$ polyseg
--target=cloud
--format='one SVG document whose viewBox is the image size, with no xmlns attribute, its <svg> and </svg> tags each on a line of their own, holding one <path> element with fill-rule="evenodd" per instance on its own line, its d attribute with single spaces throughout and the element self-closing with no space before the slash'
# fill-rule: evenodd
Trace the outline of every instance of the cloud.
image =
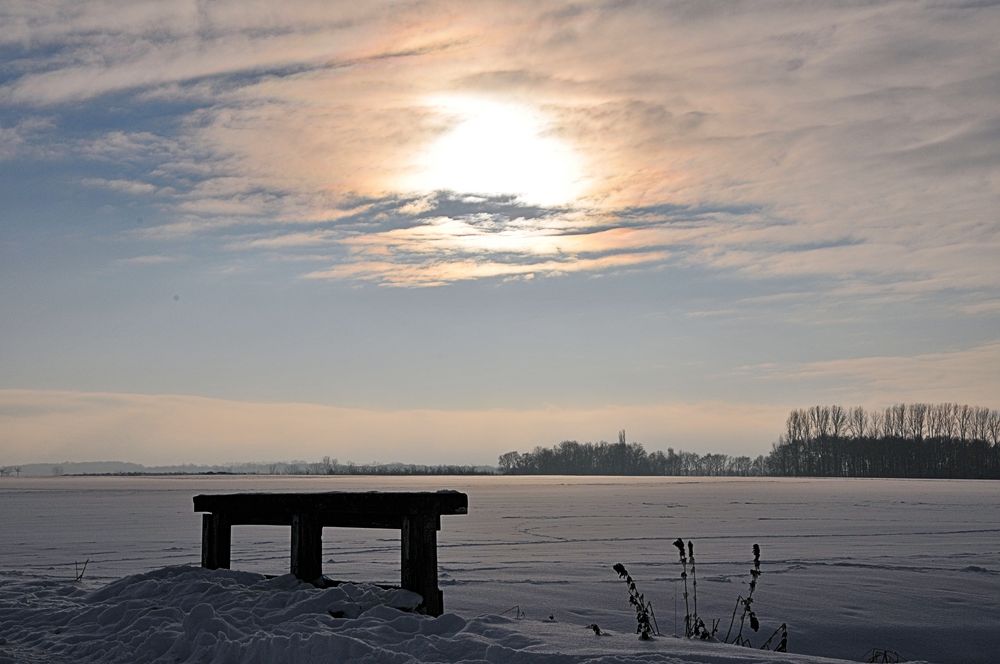
<svg viewBox="0 0 1000 664">
<path fill-rule="evenodd" d="M 0 161 L 11 160 L 30 151 L 34 144 L 39 140 L 39 136 L 52 129 L 53 125 L 52 120 L 42 117 L 28 117 L 6 127 L 0 122 Z"/>
<path fill-rule="evenodd" d="M 795 364 L 775 364 L 745 368 L 746 372 L 757 375 L 768 381 L 790 381 L 822 383 L 828 387 L 830 395 L 849 403 L 862 402 L 873 405 L 883 405 L 905 401 L 920 401 L 924 402 L 955 401 L 986 406 L 994 405 L 980 402 L 984 395 L 1000 395 L 1000 342 L 991 342 L 966 348 L 909 355 L 889 355 L 822 360 Z"/>
<path fill-rule="evenodd" d="M 115 17 L 122 10 L 97 3 L 81 6 L 69 3 L 18 17 L 23 37 L 36 43 L 77 44 L 78 50 L 59 50 L 59 68 L 29 72 L 0 89 L 0 96 L 16 103 L 51 104 L 79 101 L 115 91 L 250 72 L 278 72 L 319 66 L 351 53 L 356 57 L 377 40 L 378 32 L 364 17 L 378 12 L 354 7 L 330 7 L 319 15 L 300 6 L 297 12 L 285 14 L 294 18 L 280 27 L 282 20 L 270 11 L 235 12 L 230 2 L 198 8 L 156 3 L 136 3 L 124 17 Z"/>
<path fill-rule="evenodd" d="M 477 196 L 474 200 L 441 191 L 436 196 L 388 201 L 378 206 L 383 223 L 374 227 L 357 218 L 355 228 L 328 228 L 317 231 L 280 233 L 272 236 L 238 241 L 229 246 L 244 250 L 263 249 L 276 250 L 336 244 L 348 251 L 333 267 L 308 272 L 305 278 L 367 281 L 390 286 L 434 286 L 468 280 L 600 272 L 665 263 L 674 249 L 690 246 L 711 233 L 720 220 L 717 214 L 676 208 L 670 214 L 610 215 L 598 212 L 528 206 L 506 197 Z"/>
<path fill-rule="evenodd" d="M 159 265 L 177 262 L 180 258 L 176 256 L 166 255 L 141 255 L 120 259 L 118 262 L 123 265 L 131 265 L 135 266 L 150 265 Z"/>
<path fill-rule="evenodd" d="M 498 278 L 548 276 L 613 270 L 653 263 L 660 263 L 667 259 L 668 252 L 640 252 L 592 258 L 580 258 L 564 261 L 549 260 L 525 263 L 502 263 L 490 260 L 452 260 L 429 264 L 409 265 L 386 261 L 364 260 L 336 266 L 330 269 L 311 272 L 304 276 L 308 279 L 350 279 L 404 287 L 419 287 L 438 286 L 453 282 L 489 278 Z"/>
<path fill-rule="evenodd" d="M 617 254 L 663 255 L 680 265 L 761 281 L 812 279 L 814 288 L 842 302 L 933 299 L 957 292 L 962 307 L 982 307 L 1000 283 L 996 263 L 1000 193 L 1000 45 L 1000 14 L 994 6 L 929 2 L 831 5 L 779 1 L 765 5 L 678 3 L 547 4 L 512 12 L 502 3 L 333 6 L 321 3 L 289 3 L 282 11 L 223 2 L 199 7 L 138 3 L 111 11 L 101 3 L 7 7 L 0 45 L 20 63 L 0 87 L 0 104 L 10 109 L 98 104 L 103 96 L 155 118 L 165 104 L 176 113 L 170 124 L 152 122 L 72 141 L 74 153 L 119 169 L 101 179 L 169 188 L 168 224 L 145 235 L 151 242 L 230 229 L 219 248 L 277 254 L 312 244 L 338 243 L 337 264 L 308 275 L 404 285 L 381 271 L 395 271 L 423 285 L 495 278 L 537 272 L 585 273 L 628 261 Z M 546 118 L 546 138 L 558 138 L 583 156 L 589 190 L 565 210 L 499 210 L 493 198 L 471 204 L 483 218 L 456 209 L 463 193 L 448 202 L 402 190 L 422 152 L 456 122 L 426 102 L 442 93 L 526 105 Z M 357 199 L 378 201 L 388 208 L 345 214 L 342 207 Z M 681 213 L 707 209 L 727 210 L 680 227 Z M 656 222 L 634 210 L 674 207 Z M 561 219 L 582 227 L 576 233 L 552 225 Z M 23 143 L 23 130 L 8 145 Z"/>
<path fill-rule="evenodd" d="M 278 448 L 283 458 L 317 459 L 326 455 L 363 462 L 373 460 L 424 463 L 494 463 L 497 455 L 511 449 L 529 449 L 536 445 L 550 445 L 566 439 L 589 440 L 612 437 L 621 427 L 627 427 L 632 440 L 643 442 L 648 449 L 680 449 L 754 454 L 765 452 L 780 431 L 787 409 L 782 407 L 710 402 L 678 402 L 636 406 L 608 405 L 585 409 L 542 407 L 533 409 L 455 410 L 389 410 L 350 408 L 306 403 L 246 402 L 181 395 L 22 390 L 0 390 L 0 440 L 9 462 L 115 459 L 148 463 L 208 462 L 273 459 Z"/>
<path fill-rule="evenodd" d="M 121 179 L 85 178 L 80 182 L 87 186 L 102 188 L 129 194 L 134 195 L 144 195 L 156 193 L 158 191 L 158 187 L 150 183 L 133 180 Z"/>
<path fill-rule="evenodd" d="M 261 249 L 278 250 L 282 249 L 320 246 L 335 243 L 339 236 L 332 231 L 322 230 L 320 231 L 290 232 L 269 237 L 262 237 L 242 239 L 231 243 L 227 246 L 234 250 L 250 250 Z"/>
</svg>

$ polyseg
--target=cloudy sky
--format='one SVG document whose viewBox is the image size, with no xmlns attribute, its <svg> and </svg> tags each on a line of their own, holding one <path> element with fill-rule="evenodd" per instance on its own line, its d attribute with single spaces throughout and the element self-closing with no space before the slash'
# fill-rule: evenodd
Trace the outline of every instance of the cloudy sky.
<svg viewBox="0 0 1000 664">
<path fill-rule="evenodd" d="M 920 400 L 1000 406 L 1000 7 L 991 2 L 397 2 L 14 2 L 0 9 L 0 463 L 114 458 L 148 463 L 334 457 L 357 460 L 491 463 L 500 452 L 568 440 L 613 439 L 621 427 L 648 448 L 757 454 L 769 450 L 789 409 L 820 403 L 875 406 Z"/>
</svg>

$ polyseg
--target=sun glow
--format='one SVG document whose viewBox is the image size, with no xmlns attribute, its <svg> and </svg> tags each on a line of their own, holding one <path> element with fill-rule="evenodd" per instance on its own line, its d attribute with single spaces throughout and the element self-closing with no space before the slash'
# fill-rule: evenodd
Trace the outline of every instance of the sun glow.
<svg viewBox="0 0 1000 664">
<path fill-rule="evenodd" d="M 455 121 L 452 127 L 429 145 L 415 160 L 414 172 L 406 188 L 424 192 L 447 190 L 465 194 L 512 194 L 527 203 L 550 206 L 566 205 L 576 200 L 584 191 L 581 159 L 570 146 L 558 138 L 547 134 L 548 124 L 541 114 L 527 106 L 472 98 L 433 99 L 431 106 Z"/>
</svg>

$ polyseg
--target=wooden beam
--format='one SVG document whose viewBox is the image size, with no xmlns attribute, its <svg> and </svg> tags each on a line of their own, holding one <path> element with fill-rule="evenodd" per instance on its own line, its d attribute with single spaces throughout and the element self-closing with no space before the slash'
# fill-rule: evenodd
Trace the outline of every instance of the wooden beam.
<svg viewBox="0 0 1000 664">
<path fill-rule="evenodd" d="M 202 567 L 209 569 L 230 568 L 231 542 L 231 525 L 224 515 L 213 513 L 203 515 L 202 534 Z"/>
<path fill-rule="evenodd" d="M 194 512 L 227 512 L 233 519 L 260 520 L 266 523 L 290 523 L 292 514 L 307 510 L 334 518 L 346 518 L 352 515 L 359 518 L 396 517 L 408 514 L 466 514 L 468 509 L 468 499 L 466 494 L 455 491 L 433 492 L 351 492 L 283 493 L 208 494 L 194 496 Z"/>
<path fill-rule="evenodd" d="M 303 581 L 312 582 L 322 577 L 322 526 L 315 513 L 305 512 L 300 512 L 292 515 L 291 532 L 291 573 Z"/>
<path fill-rule="evenodd" d="M 401 532 L 401 584 L 403 588 L 420 594 L 424 600 L 423 605 L 427 614 L 439 617 L 443 612 L 443 595 L 438 586 L 436 531 L 440 527 L 438 518 L 428 515 L 410 515 L 404 517 Z"/>
</svg>

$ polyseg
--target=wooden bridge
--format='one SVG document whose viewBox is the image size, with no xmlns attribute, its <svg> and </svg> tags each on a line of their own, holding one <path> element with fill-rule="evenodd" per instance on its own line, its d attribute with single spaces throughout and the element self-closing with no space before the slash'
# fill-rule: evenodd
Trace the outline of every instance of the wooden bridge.
<svg viewBox="0 0 1000 664">
<path fill-rule="evenodd" d="M 316 582 L 322 578 L 322 528 L 330 527 L 399 529 L 401 533 L 401 586 L 422 595 L 425 613 L 437 616 L 443 612 L 443 597 L 438 585 L 436 544 L 441 515 L 468 514 L 468 499 L 466 494 L 455 491 L 432 492 L 354 492 L 209 494 L 194 496 L 194 512 L 203 512 L 202 543 L 202 566 L 211 569 L 230 568 L 231 527 L 235 525 L 282 525 L 291 527 L 290 572 L 303 581 Z"/>
</svg>

